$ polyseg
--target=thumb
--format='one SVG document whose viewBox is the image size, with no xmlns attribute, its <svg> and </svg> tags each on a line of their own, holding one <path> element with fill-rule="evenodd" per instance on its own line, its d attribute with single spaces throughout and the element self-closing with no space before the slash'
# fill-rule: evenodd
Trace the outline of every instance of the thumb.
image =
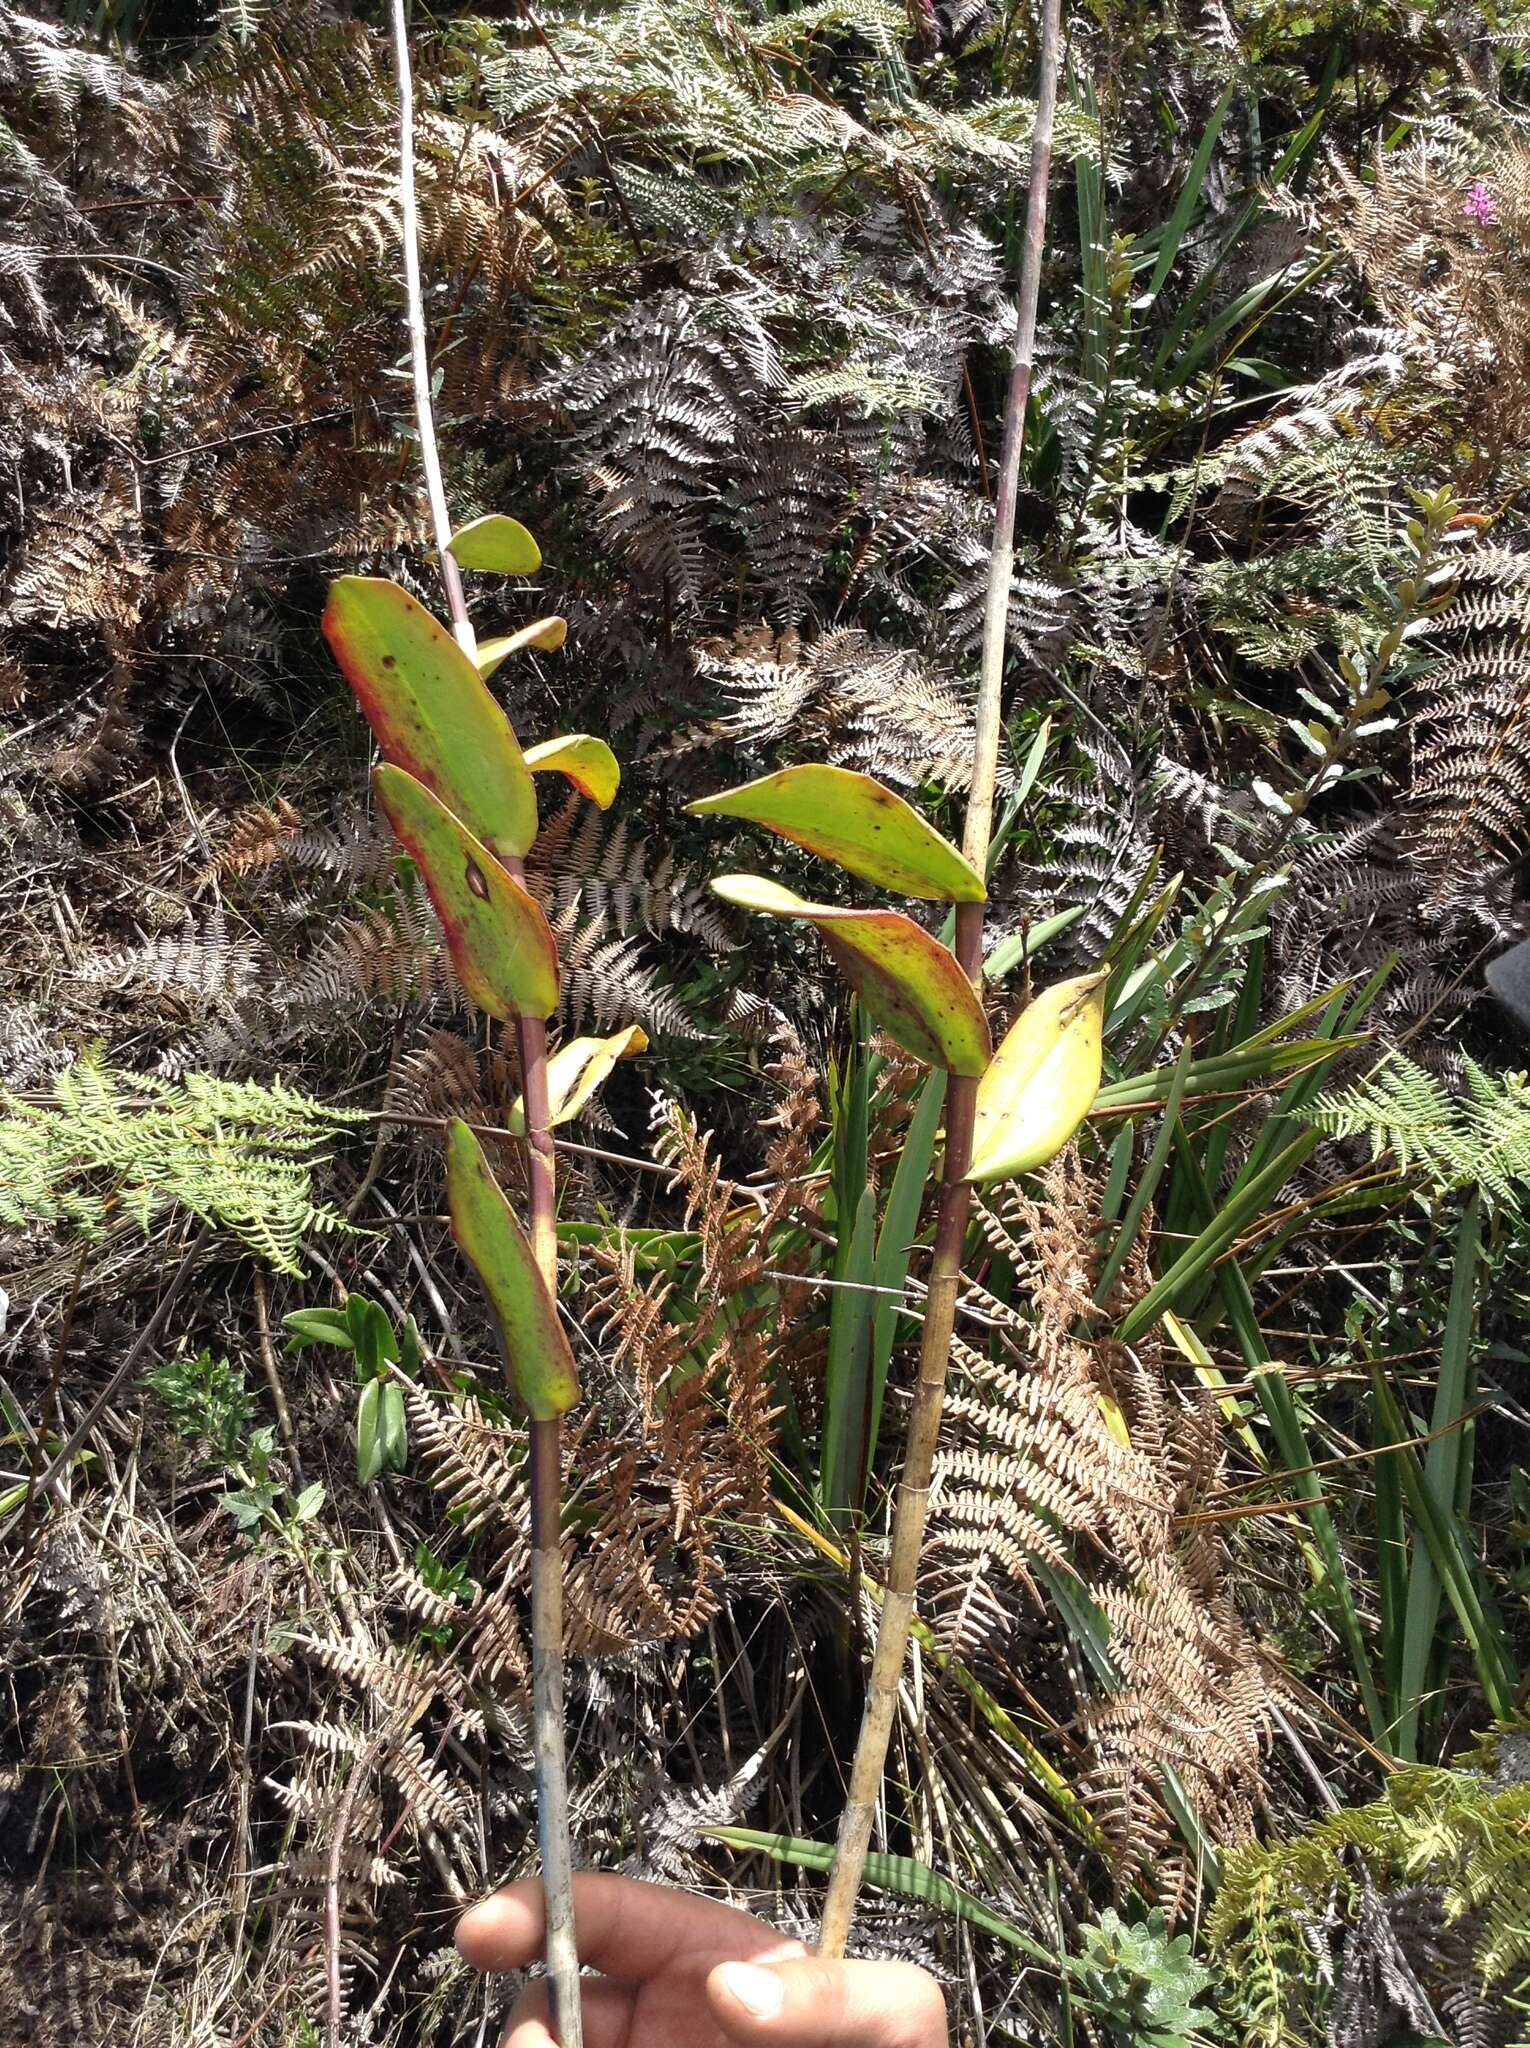
<svg viewBox="0 0 1530 2048">
<path fill-rule="evenodd" d="M 805 1960 L 768 1964 L 727 1962 L 712 1969 L 705 1986 L 711 2013 L 731 2039 L 747 2048 L 947 2048 L 945 2000 L 931 1975 L 912 1964 L 899 1962 Z"/>
</svg>

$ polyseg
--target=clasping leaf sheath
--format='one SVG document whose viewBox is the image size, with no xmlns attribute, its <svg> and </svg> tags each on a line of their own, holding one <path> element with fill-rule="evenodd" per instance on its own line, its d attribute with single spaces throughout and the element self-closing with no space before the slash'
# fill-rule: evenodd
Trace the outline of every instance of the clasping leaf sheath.
<svg viewBox="0 0 1530 2048">
<path fill-rule="evenodd" d="M 972 1156 L 966 1179 L 982 1184 L 1033 1170 L 1049 1162 L 1074 1135 L 1095 1100 L 1102 1074 L 1102 1037 L 1108 970 L 1061 982 L 1039 994 L 1021 1014 L 1000 1045 L 977 1087 Z"/>
</svg>

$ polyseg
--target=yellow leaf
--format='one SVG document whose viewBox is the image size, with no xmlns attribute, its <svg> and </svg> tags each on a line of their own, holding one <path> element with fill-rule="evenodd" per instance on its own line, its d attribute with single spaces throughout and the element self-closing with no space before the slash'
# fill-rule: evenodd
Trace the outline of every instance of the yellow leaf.
<svg viewBox="0 0 1530 2048">
<path fill-rule="evenodd" d="M 639 1054 L 649 1046 L 645 1031 L 634 1025 L 607 1038 L 579 1037 L 560 1048 L 547 1062 L 547 1077 L 550 1125 L 556 1126 L 572 1119 L 608 1077 L 618 1060 Z M 518 1097 L 507 1119 L 506 1127 L 513 1136 L 525 1135 L 524 1098 Z"/>
<path fill-rule="evenodd" d="M 1023 1012 L 1000 1045 L 978 1085 L 969 1182 L 988 1182 L 1033 1170 L 1052 1159 L 1077 1131 L 1099 1091 L 1102 1069 L 1102 1036 L 1107 972 L 1100 971 L 1060 983 L 1042 992 Z"/>
<path fill-rule="evenodd" d="M 527 750 L 525 757 L 527 768 L 533 772 L 559 772 L 602 810 L 608 809 L 616 794 L 620 777 L 619 766 L 607 742 L 588 734 L 572 734 L 545 741 Z"/>
<path fill-rule="evenodd" d="M 564 644 L 567 633 L 566 621 L 559 615 L 550 615 L 534 621 L 508 635 L 478 642 L 475 661 L 480 677 L 486 680 L 510 656 L 529 647 L 544 651 L 556 651 Z"/>
</svg>

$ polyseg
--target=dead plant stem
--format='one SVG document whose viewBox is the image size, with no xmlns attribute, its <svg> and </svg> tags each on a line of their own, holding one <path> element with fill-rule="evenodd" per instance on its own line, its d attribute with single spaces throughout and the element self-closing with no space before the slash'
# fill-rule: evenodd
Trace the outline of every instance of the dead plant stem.
<svg viewBox="0 0 1530 2048">
<path fill-rule="evenodd" d="M 446 592 L 454 634 L 470 657 L 476 654 L 476 643 L 467 613 L 460 571 L 448 548 L 452 532 L 434 428 L 430 368 L 420 267 L 414 143 L 414 96 L 404 0 L 392 0 L 392 27 L 399 97 L 399 179 L 401 234 L 407 321 L 420 453 L 441 576 Z"/>
</svg>

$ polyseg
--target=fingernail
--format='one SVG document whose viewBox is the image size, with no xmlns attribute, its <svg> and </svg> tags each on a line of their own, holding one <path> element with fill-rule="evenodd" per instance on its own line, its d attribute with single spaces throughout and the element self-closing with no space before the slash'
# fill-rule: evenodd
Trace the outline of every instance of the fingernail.
<svg viewBox="0 0 1530 2048">
<path fill-rule="evenodd" d="M 727 1993 L 750 2014 L 762 2020 L 779 2015 L 784 2003 L 786 1987 L 781 1978 L 773 1972 L 742 1963 L 729 1963 L 722 1966 L 720 1974 Z"/>
</svg>

